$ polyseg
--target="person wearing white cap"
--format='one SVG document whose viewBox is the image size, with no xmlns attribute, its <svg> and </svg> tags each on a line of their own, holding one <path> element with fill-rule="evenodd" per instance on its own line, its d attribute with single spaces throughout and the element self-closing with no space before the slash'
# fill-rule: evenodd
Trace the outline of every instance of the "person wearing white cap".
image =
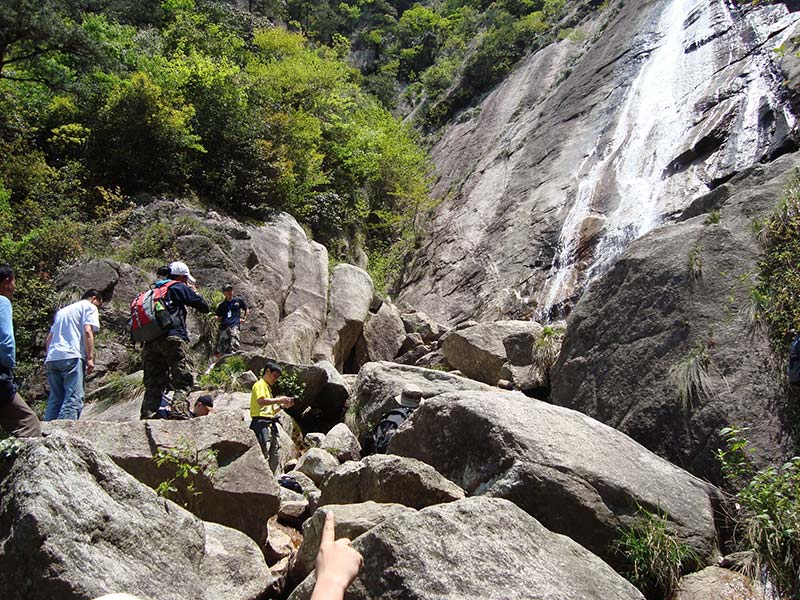
<svg viewBox="0 0 800 600">
<path fill-rule="evenodd" d="M 164 389 L 173 389 L 172 403 L 169 415 L 171 419 L 190 419 L 188 396 L 193 384 L 192 368 L 188 356 L 188 332 L 186 327 L 187 305 L 202 313 L 208 313 L 210 308 L 207 302 L 195 290 L 193 284 L 197 281 L 192 276 L 187 265 L 179 260 L 170 264 L 170 281 L 162 283 L 169 286 L 164 299 L 164 305 L 169 313 L 172 322 L 170 327 L 163 336 L 144 343 L 142 357 L 143 363 L 145 392 L 140 415 L 142 419 L 156 418 Z"/>
</svg>

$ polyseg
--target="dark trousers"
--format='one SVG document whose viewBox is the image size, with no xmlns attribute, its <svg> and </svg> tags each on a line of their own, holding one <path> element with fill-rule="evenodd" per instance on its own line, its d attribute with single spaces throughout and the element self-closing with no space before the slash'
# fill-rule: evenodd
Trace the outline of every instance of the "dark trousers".
<svg viewBox="0 0 800 600">
<path fill-rule="evenodd" d="M 277 465 L 279 437 L 277 418 L 253 417 L 249 428 L 254 431 L 263 454 L 273 472 L 277 470 Z"/>
<path fill-rule="evenodd" d="M 14 393 L 10 401 L 6 401 L 0 402 L 0 426 L 9 434 L 16 437 L 42 437 L 41 426 L 38 418 L 34 412 L 21 397 L 18 393 Z"/>
<path fill-rule="evenodd" d="M 162 337 L 144 344 L 142 357 L 143 361 L 145 393 L 140 414 L 142 419 L 156 418 L 163 391 L 169 387 L 174 391 L 169 418 L 178 419 L 190 419 L 188 396 L 191 391 L 194 381 L 191 362 L 188 356 L 188 343 L 179 337 Z"/>
</svg>

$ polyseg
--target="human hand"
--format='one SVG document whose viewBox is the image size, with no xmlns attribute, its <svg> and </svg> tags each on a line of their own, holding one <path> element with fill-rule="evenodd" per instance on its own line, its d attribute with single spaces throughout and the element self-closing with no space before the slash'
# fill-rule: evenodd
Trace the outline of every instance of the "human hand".
<svg viewBox="0 0 800 600">
<path fill-rule="evenodd" d="M 86 364 L 86 373 L 87 375 L 93 372 L 94 368 L 94 359 L 92 358 L 88 358 Z"/>
<path fill-rule="evenodd" d="M 351 542 L 348 538 L 335 539 L 335 521 L 334 512 L 327 510 L 320 546 L 316 559 L 316 582 L 312 596 L 312 600 L 342 598 L 345 590 L 356 576 L 363 562 L 363 558 L 360 553 L 350 546 Z"/>
<path fill-rule="evenodd" d="M 285 407 L 286 408 L 290 407 L 294 405 L 294 397 L 284 397 L 282 401 L 281 402 L 281 406 Z"/>
</svg>

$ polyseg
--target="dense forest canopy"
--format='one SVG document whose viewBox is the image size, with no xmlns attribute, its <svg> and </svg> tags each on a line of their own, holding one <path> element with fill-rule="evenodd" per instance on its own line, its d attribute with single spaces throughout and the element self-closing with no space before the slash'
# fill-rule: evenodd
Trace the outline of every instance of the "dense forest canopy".
<svg viewBox="0 0 800 600">
<path fill-rule="evenodd" d="M 428 203 L 430 167 L 416 132 L 398 119 L 413 111 L 417 129 L 431 131 L 498 82 L 527 49 L 556 38 L 552 24 L 565 9 L 565 0 L 448 0 L 422 4 L 405 1 L 351 0 L 343 2 L 296 0 L 251 0 L 235 4 L 208 0 L 7 0 L 0 8 L 0 261 L 12 262 L 20 280 L 16 319 L 21 357 L 32 357 L 42 346 L 35 333 L 44 330 L 55 302 L 52 280 L 63 264 L 84 253 L 114 256 L 109 241 L 120 234 L 130 210 L 157 196 L 192 198 L 203 205 L 245 218 L 265 218 L 271 210 L 286 210 L 328 247 L 334 259 L 344 259 L 357 247 L 365 248 L 379 289 L 394 280 Z"/>
</svg>

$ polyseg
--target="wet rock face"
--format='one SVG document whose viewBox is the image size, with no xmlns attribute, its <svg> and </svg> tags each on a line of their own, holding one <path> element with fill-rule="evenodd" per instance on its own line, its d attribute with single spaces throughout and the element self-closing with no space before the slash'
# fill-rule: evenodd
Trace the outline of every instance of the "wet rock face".
<svg viewBox="0 0 800 600">
<path fill-rule="evenodd" d="M 434 191 L 444 199 L 436 211 L 428 237 L 407 270 L 400 302 L 404 301 L 448 324 L 475 317 L 485 320 L 525 318 L 572 304 L 587 282 L 606 270 L 614 257 L 632 241 L 687 206 L 693 197 L 720 184 L 742 169 L 795 148 L 791 131 L 793 99 L 782 84 L 784 77 L 795 77 L 796 64 L 771 51 L 789 36 L 800 13 L 788 13 L 786 4 L 750 8 L 717 0 L 646 0 L 634 3 L 612 3 L 606 11 L 593 10 L 579 27 L 586 35 L 586 42 L 561 41 L 531 55 L 481 103 L 478 117 L 459 119 L 448 127 L 432 152 L 440 177 Z"/>
<path fill-rule="evenodd" d="M 583 412 L 625 433 L 653 451 L 701 477 L 720 481 L 714 452 L 721 445 L 718 430 L 729 425 L 748 427 L 747 437 L 760 452 L 756 460 L 780 464 L 791 450 L 790 419 L 785 411 L 791 394 L 782 387 L 782 365 L 776 363 L 764 333 L 753 329 L 750 314 L 760 248 L 752 227 L 753 218 L 761 218 L 772 209 L 799 161 L 796 156 L 786 156 L 768 165 L 755 167 L 694 204 L 687 212 L 688 220 L 658 229 L 632 244 L 611 269 L 586 292 L 569 319 L 563 347 L 552 374 L 552 402 Z M 700 373 L 705 387 L 681 398 L 684 376 L 691 368 Z M 719 223 L 710 223 L 702 210 L 719 210 Z"/>
</svg>

